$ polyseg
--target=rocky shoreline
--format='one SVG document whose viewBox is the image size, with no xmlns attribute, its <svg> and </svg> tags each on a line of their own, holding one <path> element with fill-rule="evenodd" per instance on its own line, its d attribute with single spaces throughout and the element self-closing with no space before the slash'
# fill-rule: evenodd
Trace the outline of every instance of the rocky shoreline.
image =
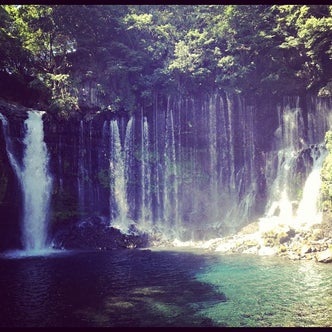
<svg viewBox="0 0 332 332">
<path fill-rule="evenodd" d="M 175 241 L 171 244 L 176 247 L 196 247 L 224 254 L 249 254 L 265 256 L 278 256 L 285 257 L 291 260 L 315 260 L 322 263 L 332 263 L 332 227 L 331 222 L 325 220 L 320 223 L 309 226 L 294 227 L 280 222 L 273 223 L 262 220 L 252 223 L 242 228 L 237 234 L 221 238 L 212 239 L 208 241 L 192 242 L 185 242 Z"/>
<path fill-rule="evenodd" d="M 264 256 L 275 255 L 288 258 L 292 260 L 315 260 L 322 263 L 332 263 L 332 239 L 331 224 L 327 221 L 307 227 L 292 227 L 286 224 L 278 223 L 274 225 L 269 225 L 263 221 L 259 221 L 250 224 L 241 229 L 236 235 L 219 238 L 195 244 L 195 246 L 212 251 L 228 254 L 234 253 L 243 254 L 251 254 Z M 190 243 L 184 243 L 176 242 L 172 245 L 179 246 L 190 246 Z"/>
</svg>

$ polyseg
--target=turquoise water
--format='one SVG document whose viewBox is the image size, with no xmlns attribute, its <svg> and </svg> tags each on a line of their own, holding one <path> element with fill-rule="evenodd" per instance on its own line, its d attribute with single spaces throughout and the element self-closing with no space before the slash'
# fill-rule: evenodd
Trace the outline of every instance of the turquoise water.
<svg viewBox="0 0 332 332">
<path fill-rule="evenodd" d="M 139 327 L 189 327 L 228 326 L 232 327 L 289 326 L 332 326 L 332 266 L 307 261 L 295 262 L 278 258 L 242 255 L 223 255 L 196 250 L 155 250 L 116 250 L 101 252 L 68 252 L 56 253 L 43 256 L 0 255 L 1 276 L 0 281 L 0 327 Z"/>
<path fill-rule="evenodd" d="M 203 271 L 197 274 L 197 279 L 214 286 L 219 291 L 225 294 L 227 301 L 212 306 L 200 313 L 212 320 L 215 325 L 237 327 L 241 326 L 256 327 L 280 326 L 285 327 L 294 326 L 307 327 L 332 326 L 332 265 L 325 265 L 310 261 L 299 261 L 295 262 L 274 257 L 240 256 L 231 255 L 231 256 L 214 257 L 214 263 Z"/>
</svg>

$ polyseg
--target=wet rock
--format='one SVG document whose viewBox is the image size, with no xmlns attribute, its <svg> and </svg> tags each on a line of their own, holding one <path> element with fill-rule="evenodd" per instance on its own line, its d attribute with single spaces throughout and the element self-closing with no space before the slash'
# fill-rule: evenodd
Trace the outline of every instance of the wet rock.
<svg viewBox="0 0 332 332">
<path fill-rule="evenodd" d="M 316 260 L 319 262 L 325 263 L 329 263 L 332 262 L 332 249 L 330 246 L 329 248 L 321 252 L 318 252 L 316 255 Z"/>
<path fill-rule="evenodd" d="M 322 229 L 313 229 L 312 234 L 310 239 L 313 241 L 317 241 L 323 239 L 324 237 L 324 233 Z"/>
<path fill-rule="evenodd" d="M 294 229 L 285 227 L 274 229 L 273 229 L 269 231 L 262 234 L 262 238 L 264 239 L 264 245 L 267 247 L 273 247 L 278 246 L 281 244 L 288 242 L 294 237 L 296 233 Z"/>
<path fill-rule="evenodd" d="M 123 248 L 130 249 L 148 247 L 148 239 L 146 235 L 137 233 L 125 234 L 121 233 L 118 229 L 114 228 L 102 223 L 97 217 L 91 217 L 69 225 L 64 225 L 55 233 L 53 241 L 53 247 L 57 249 L 73 249 L 96 250 L 105 250 Z"/>
<path fill-rule="evenodd" d="M 298 253 L 290 251 L 289 253 L 288 251 L 288 255 L 287 255 L 290 260 L 300 260 L 301 258 L 301 257 Z"/>
<path fill-rule="evenodd" d="M 308 244 L 304 244 L 301 249 L 300 254 L 300 256 L 305 256 L 305 254 L 309 253 L 313 250 L 311 248 Z"/>
<path fill-rule="evenodd" d="M 281 244 L 278 249 L 278 254 L 281 255 L 287 252 L 287 247 L 285 245 Z"/>
</svg>

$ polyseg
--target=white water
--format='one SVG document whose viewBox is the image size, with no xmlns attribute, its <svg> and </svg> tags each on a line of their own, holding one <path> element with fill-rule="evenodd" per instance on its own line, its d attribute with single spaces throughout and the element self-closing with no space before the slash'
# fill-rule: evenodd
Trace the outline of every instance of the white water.
<svg viewBox="0 0 332 332">
<path fill-rule="evenodd" d="M 140 219 L 138 225 L 139 230 L 143 231 L 148 232 L 153 228 L 152 221 L 152 203 L 151 199 L 152 195 L 151 190 L 151 180 L 150 157 L 149 130 L 148 123 L 146 117 L 142 117 L 141 134 L 142 137 L 141 142 L 141 190 L 142 194 L 141 213 Z"/>
<path fill-rule="evenodd" d="M 27 131 L 24 141 L 26 147 L 23 162 L 24 167 L 20 175 L 20 180 L 22 184 L 24 196 L 24 209 L 23 232 L 24 246 L 27 251 L 36 250 L 44 250 L 47 246 L 47 230 L 48 216 L 52 179 L 48 171 L 48 164 L 49 160 L 46 145 L 44 141 L 44 135 L 42 117 L 42 113 L 38 112 L 30 112 L 29 117 L 25 122 Z"/>
<path fill-rule="evenodd" d="M 302 138 L 304 125 L 297 101 L 296 106 L 293 110 L 288 106 L 283 110 L 279 110 L 279 121 L 280 125 L 276 132 L 276 136 L 278 139 L 277 146 L 279 149 L 277 175 L 271 187 L 269 208 L 265 217 L 261 219 L 261 223 L 269 223 L 269 228 L 276 224 L 288 225 L 297 228 L 306 228 L 315 223 L 319 223 L 321 219 L 321 215 L 317 209 L 317 205 L 319 197 L 319 191 L 321 183 L 320 174 L 323 162 L 326 156 L 326 152 L 319 148 L 311 149 L 311 156 L 313 164 L 305 183 L 300 201 L 296 211 L 294 205 L 289 196 L 292 178 L 294 175 L 293 170 L 300 150 L 303 146 L 304 139 Z M 279 216 L 277 212 L 279 209 Z"/>
<path fill-rule="evenodd" d="M 288 196 L 285 188 L 282 192 L 280 200 L 272 205 L 266 217 L 261 218 L 261 229 L 270 229 L 279 225 L 287 225 L 297 229 L 306 229 L 313 225 L 321 222 L 322 215 L 318 208 L 319 193 L 321 182 L 320 174 L 323 162 L 326 157 L 326 152 L 320 148 L 318 151 L 311 150 L 311 156 L 313 159 L 313 166 L 305 182 L 301 199 L 296 211 L 294 211 L 292 203 Z M 275 216 L 274 213 L 277 207 L 279 208 L 279 216 Z"/>
<path fill-rule="evenodd" d="M 127 125 L 125 145 L 125 149 L 122 149 L 119 131 L 118 124 L 116 120 L 112 120 L 110 123 L 111 139 L 111 155 L 110 162 L 111 180 L 114 185 L 114 195 L 118 211 L 116 218 L 111 222 L 111 226 L 118 229 L 124 233 L 128 233 L 131 225 L 134 223 L 128 217 L 127 188 L 126 187 L 127 183 L 126 170 L 125 166 L 126 164 L 126 145 L 128 145 L 128 137 L 132 127 L 132 119 L 130 119 Z M 112 194 L 110 194 L 110 204 L 112 204 L 111 199 Z"/>
<path fill-rule="evenodd" d="M 275 134 L 276 138 L 275 147 L 278 155 L 267 154 L 266 159 L 267 166 L 265 172 L 268 183 L 269 193 L 265 216 L 259 219 L 259 229 L 257 233 L 245 235 L 249 238 L 256 240 L 260 243 L 262 247 L 258 254 L 275 254 L 274 248 L 265 248 L 262 238 L 262 233 L 274 229 L 282 227 L 290 227 L 300 231 L 309 229 L 313 225 L 321 222 L 322 215 L 318 208 L 319 194 L 321 182 L 320 174 L 323 162 L 326 156 L 326 150 L 319 145 L 311 148 L 311 152 L 312 164 L 305 163 L 304 166 L 308 175 L 304 184 L 302 194 L 297 201 L 292 201 L 291 196 L 292 185 L 294 181 L 295 172 L 300 152 L 306 147 L 304 141 L 303 135 L 304 129 L 304 122 L 297 103 L 296 107 L 292 109 L 288 106 L 279 110 L 279 123 L 280 125 Z M 173 243 L 174 246 L 181 247 L 185 246 L 209 249 L 214 249 L 218 251 L 226 251 L 236 247 L 235 243 L 237 237 L 235 236 L 233 241 L 226 242 L 221 238 L 217 237 L 208 241 L 180 241 L 176 239 Z M 213 135 L 210 141 L 210 155 L 214 152 L 211 143 L 213 143 Z"/>
<path fill-rule="evenodd" d="M 299 230 L 308 230 L 312 225 L 321 223 L 322 215 L 318 209 L 319 191 L 321 183 L 320 174 L 323 162 L 326 156 L 326 152 L 322 150 L 317 151 L 312 151 L 313 164 L 312 169 L 307 178 L 304 186 L 302 198 L 297 209 L 297 213 L 293 213 L 292 204 L 287 195 L 286 190 L 282 191 L 280 200 L 271 206 L 271 211 L 278 206 L 280 210 L 279 217 L 272 214 L 259 219 L 259 230 L 255 233 L 243 236 L 248 240 L 258 241 L 261 247 L 258 252 L 259 255 L 272 255 L 276 254 L 276 248 L 265 247 L 262 235 L 268 231 L 282 227 L 290 227 Z M 222 238 L 217 238 L 206 241 L 180 241 L 176 239 L 171 243 L 176 247 L 193 247 L 213 250 L 222 252 L 226 252 L 236 247 L 236 241 L 241 240 L 235 236 L 233 240 L 226 241 Z"/>
<path fill-rule="evenodd" d="M 325 151 L 321 151 L 311 150 L 311 156 L 313 159 L 313 166 L 312 170 L 307 179 L 303 191 L 303 196 L 298 208 L 296 220 L 298 224 L 302 225 L 305 227 L 307 227 L 317 223 L 320 223 L 322 219 L 322 215 L 317 206 L 321 181 L 320 173 L 322 168 L 322 166 L 327 154 Z"/>
<path fill-rule="evenodd" d="M 23 195 L 23 211 L 22 234 L 23 247 L 26 252 L 36 253 L 48 251 L 49 247 L 47 239 L 48 217 L 51 190 L 52 186 L 52 178 L 49 172 L 48 167 L 49 159 L 46 145 L 44 141 L 44 136 L 42 116 L 42 112 L 31 111 L 25 123 L 24 152 L 21 166 L 13 151 L 10 137 L 8 131 L 7 121 L 2 116 L 1 119 L 5 127 L 6 147 L 8 156 L 12 166 L 20 183 Z"/>
</svg>

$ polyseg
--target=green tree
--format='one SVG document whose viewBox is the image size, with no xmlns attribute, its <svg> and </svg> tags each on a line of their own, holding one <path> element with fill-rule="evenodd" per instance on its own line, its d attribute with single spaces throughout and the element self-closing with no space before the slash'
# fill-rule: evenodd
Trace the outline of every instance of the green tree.
<svg viewBox="0 0 332 332">
<path fill-rule="evenodd" d="M 332 62 L 332 47 L 331 41 L 332 35 L 332 27 L 331 6 L 321 5 L 284 5 L 275 7 L 277 15 L 276 17 L 278 24 L 276 31 L 283 39 L 279 47 L 287 51 L 288 67 L 293 69 L 295 76 L 302 80 L 304 87 L 308 89 L 318 90 L 320 88 L 325 86 L 331 79 L 332 69 L 331 70 Z"/>
<path fill-rule="evenodd" d="M 0 70 L 9 73 L 15 73 L 21 75 L 28 74 L 30 64 L 29 53 L 24 50 L 22 46 L 22 42 L 18 35 L 16 31 L 13 27 L 14 23 L 13 19 L 6 9 L 6 6 L 2 5 L 0 7 L 0 42 L 1 46 L 0 51 Z"/>
<path fill-rule="evenodd" d="M 30 58 L 29 73 L 36 78 L 31 84 L 33 86 L 45 86 L 51 91 L 51 109 L 61 110 L 74 108 L 78 105 L 76 99 L 71 95 L 70 86 L 70 78 L 68 74 L 68 68 L 70 65 L 67 59 L 67 54 L 75 50 L 74 40 L 67 33 L 59 23 L 57 19 L 59 17 L 58 12 L 59 7 L 55 6 L 37 5 L 25 5 L 17 6 L 7 5 L 5 8 L 8 14 L 12 17 L 13 25 L 13 32 L 17 38 L 21 41 L 23 51 L 29 54 Z"/>
</svg>

